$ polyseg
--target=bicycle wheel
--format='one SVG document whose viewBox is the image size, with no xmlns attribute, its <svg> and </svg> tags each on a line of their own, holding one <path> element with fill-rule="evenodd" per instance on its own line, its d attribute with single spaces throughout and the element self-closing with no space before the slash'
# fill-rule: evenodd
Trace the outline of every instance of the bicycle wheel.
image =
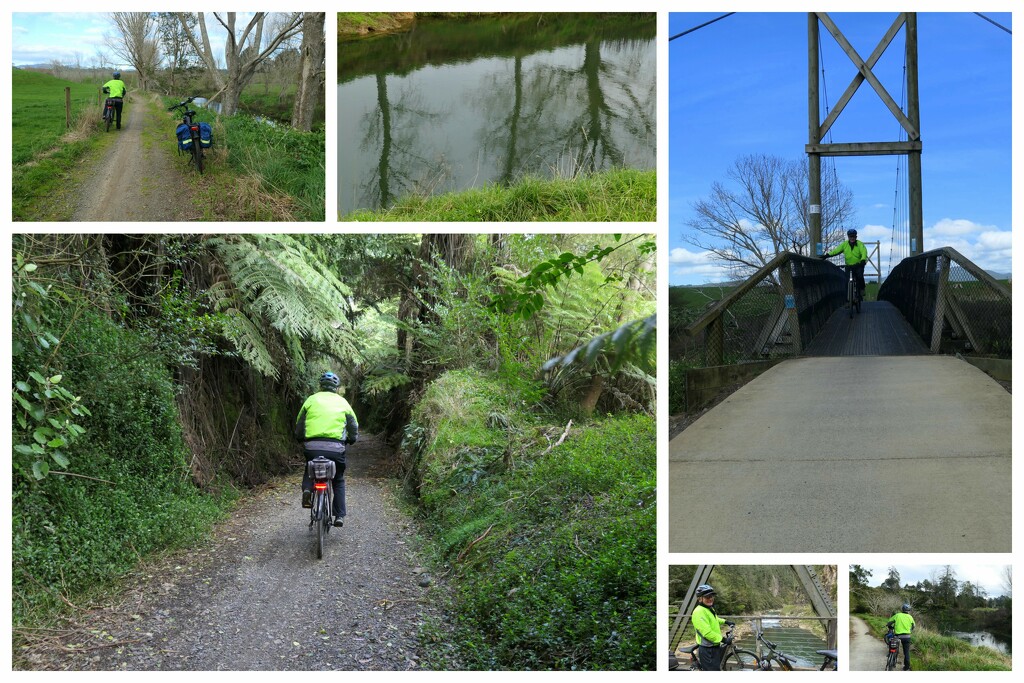
<svg viewBox="0 0 1024 683">
<path fill-rule="evenodd" d="M 325 519 L 326 514 L 324 502 L 326 497 L 322 494 L 318 494 L 314 504 L 316 511 L 317 543 L 317 558 L 322 560 L 323 554 L 323 548 L 326 524 Z"/>
<path fill-rule="evenodd" d="M 848 290 L 847 305 L 849 317 L 852 318 L 854 314 L 855 289 L 855 284 L 851 280 L 848 286 Z"/>
<path fill-rule="evenodd" d="M 106 126 L 106 132 L 110 132 L 109 131 L 113 117 L 111 114 L 111 110 L 109 108 L 105 109 L 105 113 L 104 117 Z"/>
<path fill-rule="evenodd" d="M 890 652 L 887 658 L 885 669 L 887 671 L 891 671 L 895 670 L 897 661 L 897 654 L 894 652 Z"/>
<path fill-rule="evenodd" d="M 191 151 L 192 161 L 193 165 L 200 174 L 202 174 L 202 153 L 197 139 L 192 139 Z"/>
<path fill-rule="evenodd" d="M 755 671 L 759 670 L 759 659 L 753 652 L 737 649 L 727 654 L 722 663 L 722 670 L 727 671 Z"/>
</svg>

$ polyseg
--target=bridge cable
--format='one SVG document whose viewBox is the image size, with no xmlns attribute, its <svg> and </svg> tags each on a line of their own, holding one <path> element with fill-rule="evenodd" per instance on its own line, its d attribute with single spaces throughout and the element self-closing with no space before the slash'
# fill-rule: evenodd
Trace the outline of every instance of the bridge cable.
<svg viewBox="0 0 1024 683">
<path fill-rule="evenodd" d="M 730 12 L 704 23 L 669 37 L 669 42 L 683 36 L 693 32 L 734 14 L 736 12 Z"/>
<path fill-rule="evenodd" d="M 1008 33 L 1012 35 L 1012 31 L 1008 28 L 998 23 L 990 18 L 979 12 L 974 12 L 975 15 L 994 25 Z"/>
<path fill-rule="evenodd" d="M 829 156 L 827 160 L 827 170 L 830 174 L 828 187 L 830 191 L 822 197 L 822 209 L 824 208 L 826 199 L 833 199 L 838 200 L 839 188 L 839 183 L 835 157 Z M 824 53 L 820 32 L 818 38 L 818 51 L 821 70 L 821 89 L 826 119 L 830 112 L 829 99 L 827 93 L 826 71 L 824 63 Z M 827 133 L 828 145 L 833 143 L 832 132 L 833 125 Z M 821 217 L 824 223 L 825 214 L 822 210 Z M 823 244 L 826 236 L 822 235 Z M 827 226 L 822 225 L 823 229 Z"/>
<path fill-rule="evenodd" d="M 908 167 L 909 161 L 907 155 L 897 155 L 897 161 L 893 216 L 888 271 L 891 272 L 893 265 L 893 242 L 897 245 L 897 258 L 901 260 L 910 254 L 909 236 L 910 232 L 909 223 L 909 207 L 905 206 L 909 198 L 909 186 Z M 906 56 L 904 52 L 904 60 L 900 107 L 905 113 L 906 107 L 907 69 Z M 900 124 L 898 130 L 898 140 L 902 142 L 905 138 L 906 132 Z M 901 189 L 903 189 L 904 202 L 900 202 Z"/>
</svg>

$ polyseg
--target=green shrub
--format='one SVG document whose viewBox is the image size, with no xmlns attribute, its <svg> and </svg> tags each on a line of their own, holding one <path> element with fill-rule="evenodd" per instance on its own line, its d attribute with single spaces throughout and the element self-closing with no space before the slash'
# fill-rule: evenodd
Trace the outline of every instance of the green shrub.
<svg viewBox="0 0 1024 683">
<path fill-rule="evenodd" d="M 462 664 L 475 669 L 635 670 L 655 668 L 656 600 L 655 420 L 643 415 L 608 417 L 586 425 L 575 425 L 563 443 L 549 450 L 564 430 L 563 424 L 542 424 L 512 409 L 517 396 L 501 392 L 502 384 L 488 376 L 463 371 L 448 373 L 432 385 L 413 413 L 418 436 L 421 503 L 440 563 L 455 565 L 456 644 Z M 500 410 L 509 423 L 492 417 Z"/>
<path fill-rule="evenodd" d="M 52 474 L 38 482 L 16 474 L 13 480 L 12 531 L 14 610 L 15 622 L 33 608 L 46 607 L 53 599 L 47 589 L 72 594 L 125 572 L 146 552 L 190 542 L 207 530 L 227 501 L 200 493 L 191 482 L 171 379 L 160 358 L 142 350 L 146 339 L 100 315 L 85 312 L 70 328 L 62 343 L 64 381 L 76 394 L 86 396 L 92 416 L 83 421 L 86 431 L 74 446 L 67 471 L 77 476 Z"/>
</svg>

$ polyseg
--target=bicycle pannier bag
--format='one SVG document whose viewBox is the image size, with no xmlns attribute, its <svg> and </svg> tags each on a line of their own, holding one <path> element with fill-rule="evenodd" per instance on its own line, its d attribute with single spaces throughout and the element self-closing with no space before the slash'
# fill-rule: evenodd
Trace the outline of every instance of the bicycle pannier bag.
<svg viewBox="0 0 1024 683">
<path fill-rule="evenodd" d="M 192 142 L 190 130 L 187 124 L 182 123 L 177 126 L 176 131 L 176 135 L 178 143 L 178 147 L 180 151 L 190 151 Z"/>
<path fill-rule="evenodd" d="M 315 480 L 333 479 L 336 472 L 336 465 L 334 461 L 324 458 L 317 458 L 307 462 L 307 470 L 310 477 Z"/>
<path fill-rule="evenodd" d="M 199 122 L 200 143 L 202 148 L 210 148 L 212 145 L 212 126 L 206 122 Z"/>
</svg>

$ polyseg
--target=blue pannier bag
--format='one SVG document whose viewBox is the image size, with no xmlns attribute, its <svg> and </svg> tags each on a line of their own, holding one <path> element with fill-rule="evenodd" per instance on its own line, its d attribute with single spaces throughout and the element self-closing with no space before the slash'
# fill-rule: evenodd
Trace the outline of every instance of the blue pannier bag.
<svg viewBox="0 0 1024 683">
<path fill-rule="evenodd" d="M 210 148 L 212 145 L 212 126 L 206 122 L 199 122 L 200 143 L 202 148 Z"/>
<path fill-rule="evenodd" d="M 187 124 L 182 123 L 177 126 L 176 133 L 178 144 L 178 149 L 181 151 L 190 151 L 192 142 L 190 130 Z"/>
</svg>

